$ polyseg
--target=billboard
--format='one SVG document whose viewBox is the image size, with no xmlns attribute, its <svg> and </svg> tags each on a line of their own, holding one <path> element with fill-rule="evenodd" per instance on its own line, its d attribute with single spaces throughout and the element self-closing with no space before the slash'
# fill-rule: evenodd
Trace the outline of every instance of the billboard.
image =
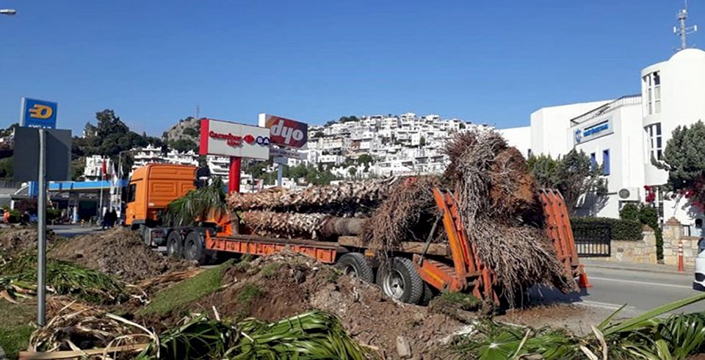
<svg viewBox="0 0 705 360">
<path fill-rule="evenodd" d="M 259 114 L 259 126 L 270 129 L 270 135 L 271 143 L 275 145 L 298 149 L 304 148 L 308 139 L 308 124 L 277 116 L 265 114 Z"/>
<path fill-rule="evenodd" d="M 260 127 L 218 120 L 206 119 L 201 119 L 200 130 L 200 155 L 213 155 L 248 158 L 265 160 L 269 158 L 269 148 L 270 142 L 269 133 L 269 129 Z"/>
<path fill-rule="evenodd" d="M 22 127 L 55 129 L 56 127 L 58 104 L 55 102 L 33 99 L 23 97 L 22 99 L 20 125 Z"/>
</svg>

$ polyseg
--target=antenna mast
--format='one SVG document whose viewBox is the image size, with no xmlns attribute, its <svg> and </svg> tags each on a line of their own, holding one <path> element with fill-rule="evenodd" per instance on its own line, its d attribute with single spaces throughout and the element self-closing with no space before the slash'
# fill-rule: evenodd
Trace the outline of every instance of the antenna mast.
<svg viewBox="0 0 705 360">
<path fill-rule="evenodd" d="M 684 8 L 679 11 L 678 15 L 679 27 L 673 29 L 674 33 L 680 37 L 681 44 L 679 50 L 683 50 L 687 48 L 686 36 L 693 33 L 697 31 L 697 25 L 690 27 L 686 26 L 687 14 L 687 0 L 685 0 L 685 4 Z"/>
</svg>

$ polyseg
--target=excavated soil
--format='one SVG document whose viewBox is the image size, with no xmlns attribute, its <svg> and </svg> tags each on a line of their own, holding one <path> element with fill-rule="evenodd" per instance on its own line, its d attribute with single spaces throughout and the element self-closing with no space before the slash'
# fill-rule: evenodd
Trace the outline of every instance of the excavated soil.
<svg viewBox="0 0 705 360">
<path fill-rule="evenodd" d="M 81 236 L 59 243 L 49 251 L 49 256 L 52 258 L 71 262 L 115 276 L 128 283 L 133 283 L 169 272 L 185 270 L 195 266 L 193 263 L 181 260 L 170 259 L 156 252 L 144 244 L 139 236 L 134 232 L 124 228 L 117 228 L 103 233 Z"/>
<path fill-rule="evenodd" d="M 0 231 L 0 253 L 11 254 L 17 253 L 32 248 L 36 249 L 38 240 L 38 234 L 37 229 L 27 228 L 12 228 Z M 47 242 L 50 244 L 54 243 L 56 238 L 54 233 L 47 229 Z"/>
<path fill-rule="evenodd" d="M 445 315 L 432 313 L 425 307 L 399 303 L 383 295 L 378 287 L 347 276 L 343 276 L 332 268 L 301 255 L 287 254 L 278 254 L 256 259 L 247 265 L 237 264 L 223 275 L 224 289 L 214 294 L 207 296 L 183 309 L 175 311 L 165 317 L 142 319 L 158 328 L 171 325 L 182 319 L 184 313 L 210 311 L 214 306 L 222 317 L 229 318 L 253 317 L 268 321 L 275 321 L 314 309 L 321 309 L 337 315 L 350 335 L 361 344 L 377 349 L 384 359 L 399 359 L 396 347 L 398 339 L 402 337 L 410 344 L 414 357 L 427 359 L 438 358 L 439 341 L 462 328 L 463 324 Z"/>
</svg>

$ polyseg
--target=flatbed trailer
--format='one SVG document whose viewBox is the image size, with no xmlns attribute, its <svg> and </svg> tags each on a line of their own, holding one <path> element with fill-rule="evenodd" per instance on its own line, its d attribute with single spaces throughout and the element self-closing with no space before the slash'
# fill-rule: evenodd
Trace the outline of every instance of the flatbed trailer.
<svg viewBox="0 0 705 360">
<path fill-rule="evenodd" d="M 496 280 L 494 272 L 481 262 L 474 242 L 466 238 L 466 233 L 457 204 L 450 190 L 439 188 L 433 188 L 434 198 L 440 214 L 425 242 L 402 242 L 391 249 L 377 248 L 357 236 L 340 236 L 334 241 L 320 241 L 309 239 L 287 239 L 258 236 L 242 225 L 236 215 L 223 216 L 219 219 L 206 219 L 197 226 L 176 227 L 163 225 L 163 213 L 169 203 L 197 187 L 197 169 L 191 166 L 164 164 L 150 164 L 135 170 L 129 185 L 126 224 L 139 233 L 146 244 L 151 246 L 166 245 L 168 255 L 205 263 L 211 258 L 227 254 L 269 255 L 286 249 L 309 256 L 323 263 L 332 264 L 365 281 L 378 284 L 391 298 L 410 303 L 422 303 L 437 291 L 461 291 L 471 293 L 478 298 L 497 304 L 501 301 L 495 289 Z M 574 278 L 582 274 L 564 199 L 557 190 L 541 190 L 538 195 L 544 209 L 546 234 L 552 239 L 554 248 L 567 276 Z M 432 239 L 442 226 L 448 239 L 446 244 L 433 243 Z M 380 259 L 389 259 L 388 266 L 380 266 Z"/>
<path fill-rule="evenodd" d="M 436 187 L 433 194 L 442 215 L 426 242 L 403 242 L 390 251 L 370 245 L 358 236 L 339 236 L 336 241 L 320 241 L 308 239 L 289 239 L 259 236 L 251 234 L 248 229 L 241 227 L 235 228 L 232 221 L 227 220 L 212 227 L 191 228 L 185 232 L 174 228 L 170 234 L 181 234 L 175 241 L 183 239 L 183 243 L 167 242 L 168 253 L 173 256 L 182 256 L 190 260 L 203 261 L 210 257 L 225 253 L 263 256 L 276 253 L 285 249 L 308 256 L 326 264 L 335 264 L 346 273 L 381 286 L 388 295 L 401 301 L 412 303 L 421 303 L 433 293 L 441 291 L 461 291 L 471 293 L 478 298 L 499 304 L 501 300 L 493 286 L 495 279 L 494 273 L 482 263 L 472 242 L 467 240 L 454 198 L 448 191 Z M 582 271 L 575 246 L 565 203 L 560 193 L 554 190 L 542 190 L 539 195 L 545 210 L 546 220 L 545 230 L 552 240 L 559 260 L 572 278 L 579 276 Z M 448 243 L 436 243 L 430 242 L 440 221 L 448 238 Z M 391 259 L 391 269 L 381 267 L 379 259 L 382 254 Z"/>
</svg>

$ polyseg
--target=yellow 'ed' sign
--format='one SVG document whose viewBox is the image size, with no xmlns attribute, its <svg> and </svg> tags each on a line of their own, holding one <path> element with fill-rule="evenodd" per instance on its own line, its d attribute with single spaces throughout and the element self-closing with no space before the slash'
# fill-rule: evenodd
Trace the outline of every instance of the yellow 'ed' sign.
<svg viewBox="0 0 705 360">
<path fill-rule="evenodd" d="M 51 107 L 43 105 L 37 104 L 33 104 L 35 105 L 31 108 L 29 110 L 30 117 L 34 118 L 43 119 L 47 119 L 51 117 L 53 113 L 53 109 Z"/>
</svg>

